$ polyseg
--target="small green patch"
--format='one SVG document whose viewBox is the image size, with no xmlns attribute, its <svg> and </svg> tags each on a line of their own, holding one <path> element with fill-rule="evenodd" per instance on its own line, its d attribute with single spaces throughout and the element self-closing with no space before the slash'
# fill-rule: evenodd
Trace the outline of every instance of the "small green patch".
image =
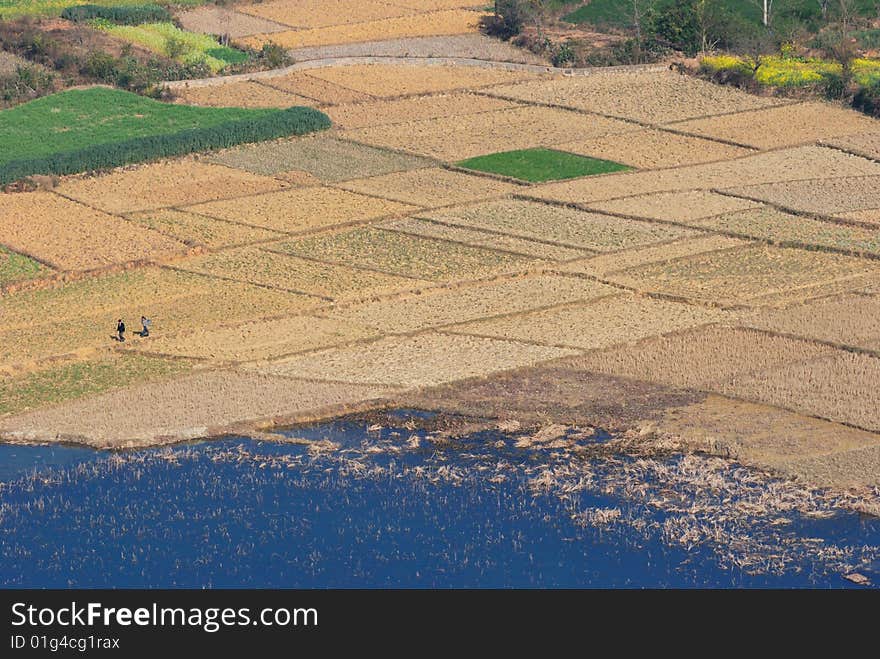
<svg viewBox="0 0 880 659">
<path fill-rule="evenodd" d="M 542 148 L 532 148 L 485 155 L 458 162 L 458 166 L 469 169 L 497 174 L 531 182 L 541 182 L 568 179 L 627 170 L 631 168 L 616 162 L 588 157 L 566 152 Z"/>
<path fill-rule="evenodd" d="M 174 360 L 150 357 L 133 354 L 126 354 L 105 359 L 67 364 L 47 370 L 16 377 L 0 378 L 0 415 L 14 414 L 44 406 L 100 393 L 119 387 L 140 383 L 187 370 L 193 365 L 187 360 Z"/>
<path fill-rule="evenodd" d="M 28 257 L 9 250 L 0 245 L 0 285 L 4 285 L 28 279 L 32 279 L 49 272 L 49 268 L 34 260 Z"/>
<path fill-rule="evenodd" d="M 247 53 L 227 46 L 220 46 L 215 48 L 210 48 L 205 51 L 206 55 L 225 62 L 229 64 L 236 64 L 244 62 L 248 59 Z"/>
</svg>

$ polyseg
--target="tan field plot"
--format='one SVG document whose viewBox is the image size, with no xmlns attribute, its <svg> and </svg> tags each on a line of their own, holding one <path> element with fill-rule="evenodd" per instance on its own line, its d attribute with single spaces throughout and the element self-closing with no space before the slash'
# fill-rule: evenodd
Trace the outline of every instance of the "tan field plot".
<svg viewBox="0 0 880 659">
<path fill-rule="evenodd" d="M 553 310 L 541 311 L 509 318 L 471 323 L 457 327 L 451 331 L 480 336 L 487 336 L 547 345 L 585 349 L 597 349 L 628 343 L 658 334 L 680 330 L 713 322 L 721 317 L 718 312 L 693 306 L 622 294 L 582 305 Z"/>
<path fill-rule="evenodd" d="M 756 110 L 746 113 L 702 119 L 675 124 L 675 129 L 703 136 L 726 140 L 763 149 L 768 149 L 813 142 L 875 129 L 875 121 L 855 111 L 838 108 L 828 104 L 815 102 L 792 104 L 779 107 Z"/>
<path fill-rule="evenodd" d="M 241 42 L 249 47 L 260 48 L 264 43 L 273 42 L 287 49 L 303 48 L 313 46 L 345 44 L 394 39 L 405 37 L 421 37 L 477 33 L 479 24 L 480 14 L 476 12 L 456 9 L 377 20 L 346 25 L 335 24 L 324 27 L 288 31 L 242 38 Z M 346 14 L 351 3 L 346 3 Z"/>
<path fill-rule="evenodd" d="M 237 246 L 283 238 L 284 234 L 262 229 L 170 209 L 161 210 L 141 212 L 125 216 L 131 221 L 174 238 L 188 245 L 198 245 L 214 249 L 222 247 Z"/>
<path fill-rule="evenodd" d="M 739 181 L 749 181 L 755 184 L 798 180 L 821 177 L 872 176 L 880 175 L 880 164 L 863 158 L 824 147 L 807 146 L 758 154 L 731 161 L 695 165 L 674 169 L 605 175 L 532 187 L 529 193 L 549 199 L 580 203 L 659 192 L 728 188 Z"/>
<path fill-rule="evenodd" d="M 186 210 L 204 215 L 290 233 L 294 233 L 385 216 L 406 213 L 416 208 L 391 201 L 377 199 L 342 190 L 320 187 L 294 189 L 196 205 L 186 208 Z"/>
<path fill-rule="evenodd" d="M 362 23 L 382 19 L 408 15 L 417 13 L 412 9 L 400 4 L 395 5 L 377 0 L 359 0 L 355 3 L 345 0 L 269 0 L 271 1 L 239 6 L 238 11 L 292 27 L 309 28 L 332 26 L 341 24 Z"/>
<path fill-rule="evenodd" d="M 866 210 L 852 211 L 836 214 L 835 217 L 845 220 L 848 220 L 870 225 L 876 225 L 880 228 L 880 209 L 868 209 Z"/>
<path fill-rule="evenodd" d="M 527 102 L 560 105 L 585 111 L 624 118 L 649 124 L 660 124 L 692 118 L 747 110 L 781 104 L 781 100 L 750 95 L 729 87 L 720 86 L 676 73 L 656 72 L 600 74 L 548 81 L 544 80 L 492 88 L 490 94 Z"/>
<path fill-rule="evenodd" d="M 241 146 L 210 156 L 210 161 L 262 175 L 276 175 L 289 171 L 305 171 L 323 182 L 337 182 L 355 178 L 380 175 L 398 171 L 431 166 L 434 162 L 417 157 L 405 155 L 343 140 L 322 136 L 311 138 L 285 140 Z"/>
<path fill-rule="evenodd" d="M 237 422 L 248 420 L 270 420 L 275 417 L 289 418 L 330 409 L 342 410 L 345 406 L 380 397 L 385 391 L 373 387 L 307 382 L 252 373 L 220 371 L 198 373 L 180 379 L 128 388 L 16 417 L 13 422 L 0 422 L 0 436 L 11 438 L 26 437 L 47 440 L 74 438 L 97 446 L 120 447 L 197 438 L 226 431 Z"/>
<path fill-rule="evenodd" d="M 729 159 L 746 155 L 754 152 L 752 150 L 712 141 L 659 130 L 649 129 L 629 133 L 619 134 L 560 144 L 555 147 L 561 150 L 622 163 L 641 169 L 651 169 L 687 165 Z"/>
<path fill-rule="evenodd" d="M 337 127 L 344 129 L 354 129 L 381 125 L 394 124 L 447 117 L 455 117 L 468 114 L 477 114 L 516 107 L 514 103 L 505 100 L 469 93 L 454 93 L 425 96 L 417 96 L 395 99 L 336 106 L 325 110 Z"/>
<path fill-rule="evenodd" d="M 759 296 L 805 288 L 824 281 L 843 280 L 867 273 L 880 271 L 880 264 L 854 257 L 795 249 L 786 249 L 763 246 L 708 253 L 666 263 L 652 264 L 616 273 L 612 277 L 614 281 L 642 290 L 647 290 L 694 299 L 725 304 L 744 303 Z"/>
<path fill-rule="evenodd" d="M 426 281 L 421 282 L 380 273 L 327 264 L 295 257 L 287 254 L 254 248 L 244 248 L 186 260 L 177 265 L 182 269 L 266 286 L 338 299 L 361 297 L 431 285 Z"/>
<path fill-rule="evenodd" d="M 218 35 L 228 34 L 230 38 L 235 39 L 245 36 L 259 33 L 264 34 L 280 31 L 288 30 L 289 26 L 281 24 L 244 13 L 216 6 L 205 6 L 178 13 L 177 17 L 184 29 L 195 32 Z"/>
<path fill-rule="evenodd" d="M 316 352 L 260 367 L 261 371 L 274 375 L 293 376 L 335 380 L 354 383 L 404 387 L 423 387 L 503 371 L 571 355 L 573 351 L 550 347 L 536 346 L 507 341 L 433 333 L 407 338 L 388 338 L 367 345 Z"/>
<path fill-rule="evenodd" d="M 196 203 L 278 190 L 288 186 L 285 182 L 190 159 L 184 159 L 115 170 L 107 175 L 74 177 L 64 181 L 56 190 L 62 194 L 111 213 L 124 213 Z"/>
<path fill-rule="evenodd" d="M 344 323 L 375 328 L 385 333 L 404 333 L 466 322 L 501 315 L 519 313 L 539 308 L 593 299 L 618 293 L 617 289 L 594 282 L 551 275 L 543 275 L 529 278 L 500 280 L 473 287 L 464 287 L 453 290 L 438 289 L 402 299 L 386 300 L 366 303 L 329 312 L 325 315 Z"/>
<path fill-rule="evenodd" d="M 175 93 L 178 102 L 190 105 L 210 107 L 228 107 L 233 106 L 255 108 L 286 108 L 294 106 L 313 106 L 318 103 L 313 99 L 291 93 L 253 81 L 247 80 L 216 85 L 193 86 L 175 89 Z"/>
<path fill-rule="evenodd" d="M 283 76 L 268 78 L 261 78 L 259 83 L 299 96 L 311 99 L 318 103 L 331 105 L 356 103 L 373 100 L 372 95 L 344 87 L 311 75 L 307 72 L 296 72 Z"/>
<path fill-rule="evenodd" d="M 381 223 L 381 228 L 424 237 L 436 238 L 504 251 L 540 259 L 555 261 L 565 261 L 583 258 L 592 252 L 588 250 L 571 248 L 494 233 L 443 224 L 420 218 L 406 218 L 401 220 L 394 220 Z"/>
<path fill-rule="evenodd" d="M 293 254 L 321 260 L 375 269 L 384 272 L 417 279 L 440 281 L 457 281 L 482 277 L 505 272 L 523 271 L 537 262 L 511 254 L 374 228 L 358 228 L 342 232 L 305 237 L 282 244 L 279 249 Z"/>
<path fill-rule="evenodd" d="M 587 370 L 679 387 L 711 390 L 716 382 L 739 378 L 759 369 L 773 368 L 800 361 L 812 359 L 833 353 L 833 349 L 802 341 L 747 330 L 722 327 L 712 327 L 679 333 L 647 341 L 638 345 L 592 353 L 578 363 Z"/>
<path fill-rule="evenodd" d="M 719 194 L 705 190 L 659 193 L 590 203 L 590 207 L 599 210 L 646 218 L 675 222 L 686 223 L 702 218 L 758 207 L 761 203 Z"/>
<path fill-rule="evenodd" d="M 464 66 L 438 65 L 425 66 L 402 64 L 360 64 L 315 69 L 309 70 L 309 75 L 343 87 L 378 97 L 392 97 L 470 89 L 534 78 L 535 74 L 519 71 Z"/>
<path fill-rule="evenodd" d="M 818 300 L 808 304 L 793 307 L 783 310 L 763 310 L 746 313 L 739 317 L 740 324 L 781 333 L 867 349 L 880 350 L 880 297 L 864 295 L 846 295 L 833 298 Z"/>
<path fill-rule="evenodd" d="M 526 201 L 513 200 L 490 203 L 431 214 L 426 216 L 447 223 L 478 229 L 482 229 L 574 247 L 597 251 L 612 251 L 696 235 L 695 231 L 679 227 L 638 221 L 582 211 L 576 209 Z"/>
<path fill-rule="evenodd" d="M 431 168 L 396 173 L 348 181 L 341 184 L 344 189 L 428 208 L 469 202 L 480 199 L 500 196 L 519 190 L 519 186 L 484 177 L 480 177 L 440 168 Z"/>
<path fill-rule="evenodd" d="M 434 11 L 442 9 L 463 8 L 481 8 L 488 6 L 484 4 L 479 0 L 395 0 L 394 4 L 398 6 L 407 7 L 423 11 Z"/>
<path fill-rule="evenodd" d="M 856 154 L 875 159 L 880 158 L 880 132 L 874 127 L 871 132 L 852 134 L 823 141 L 830 145 Z"/>
<path fill-rule="evenodd" d="M 184 244 L 154 231 L 133 224 L 48 192 L 33 192 L 17 194 L 0 194 L 0 242 L 13 249 L 30 255 L 61 270 L 89 270 L 127 262 L 162 258 L 185 253 L 189 249 Z"/>
<path fill-rule="evenodd" d="M 371 127 L 343 132 L 344 135 L 358 141 L 430 156 L 451 162 L 490 153 L 540 146 L 548 146 L 571 141 L 573 135 L 585 138 L 632 131 L 633 126 L 624 122 L 552 108 L 519 107 L 486 113 L 433 119 L 393 125 Z"/>
<path fill-rule="evenodd" d="M 726 192 L 764 201 L 793 210 L 826 215 L 841 214 L 850 211 L 867 210 L 880 208 L 880 177 L 870 176 L 864 177 L 826 178 L 730 188 Z"/>
<path fill-rule="evenodd" d="M 880 359 L 866 355 L 837 351 L 833 355 L 809 361 L 800 362 L 762 371 L 746 377 L 736 378 L 721 384 L 719 389 L 727 395 L 765 403 L 875 431 L 880 430 L 880 389 L 876 386 L 880 378 Z"/>
<path fill-rule="evenodd" d="M 297 316 L 289 318 L 246 323 L 237 326 L 220 328 L 200 327 L 191 332 L 170 336 L 160 336 L 149 342 L 147 348 L 150 352 L 207 359 L 214 361 L 251 361 L 277 358 L 300 352 L 344 344 L 377 337 L 376 331 L 347 322 L 313 316 Z"/>
<path fill-rule="evenodd" d="M 829 247 L 859 254 L 880 255 L 880 232 L 872 230 L 829 223 L 789 214 L 770 208 L 758 208 L 709 218 L 697 221 L 700 226 L 744 236 L 756 238 L 782 245 Z"/>
</svg>

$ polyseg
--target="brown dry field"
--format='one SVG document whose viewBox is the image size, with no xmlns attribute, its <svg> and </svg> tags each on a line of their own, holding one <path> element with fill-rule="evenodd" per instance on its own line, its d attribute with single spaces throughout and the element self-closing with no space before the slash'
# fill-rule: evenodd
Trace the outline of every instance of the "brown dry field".
<svg viewBox="0 0 880 659">
<path fill-rule="evenodd" d="M 177 13 L 177 17 L 184 29 L 195 32 L 219 35 L 225 34 L 234 39 L 255 34 L 264 34 L 288 30 L 289 26 L 221 7 L 206 6 Z"/>
<path fill-rule="evenodd" d="M 853 134 L 824 141 L 830 145 L 856 154 L 875 159 L 880 158 L 880 133 L 875 126 L 871 132 Z"/>
<path fill-rule="evenodd" d="M 169 161 L 118 169 L 106 174 L 95 176 L 76 176 L 63 181 L 56 189 L 59 193 L 110 213 L 124 213 L 199 203 L 218 199 L 229 198 L 283 189 L 289 185 L 275 179 L 202 162 L 187 158 L 176 161 Z"/>
<path fill-rule="evenodd" d="M 374 126 L 459 116 L 512 108 L 516 104 L 504 100 L 468 93 L 454 93 L 426 96 L 416 96 L 399 99 L 342 105 L 327 109 L 326 112 L 337 127 L 350 130 Z"/>
<path fill-rule="evenodd" d="M 599 210 L 646 218 L 684 223 L 703 218 L 758 207 L 760 203 L 719 194 L 704 190 L 658 193 L 590 203 L 590 207 Z"/>
<path fill-rule="evenodd" d="M 301 28 L 312 28 L 365 22 L 414 14 L 414 10 L 401 5 L 395 5 L 377 0 L 359 0 L 355 3 L 345 0 L 272 0 L 253 4 L 245 4 L 237 7 L 238 11 L 292 27 Z"/>
<path fill-rule="evenodd" d="M 869 209 L 867 210 L 851 211 L 835 214 L 836 218 L 858 222 L 862 224 L 875 225 L 880 229 L 880 209 Z"/>
<path fill-rule="evenodd" d="M 316 103 L 333 105 L 365 102 L 373 100 L 372 92 L 366 94 L 322 79 L 306 71 L 293 73 L 283 76 L 259 79 L 261 84 L 307 99 L 311 99 Z"/>
<path fill-rule="evenodd" d="M 880 177 L 869 176 L 863 177 L 825 178 L 730 188 L 724 191 L 737 195 L 763 201 L 797 211 L 826 215 L 840 214 L 852 211 L 869 210 L 880 208 Z"/>
<path fill-rule="evenodd" d="M 231 247 L 277 240 L 284 237 L 283 234 L 264 229 L 219 220 L 172 209 L 153 210 L 126 215 L 129 220 L 174 238 L 188 245 L 197 245 L 215 249 L 225 247 Z"/>
<path fill-rule="evenodd" d="M 347 25 L 334 25 L 245 37 L 240 40 L 244 45 L 258 49 L 270 41 L 287 49 L 326 45 L 347 44 L 407 37 L 436 36 L 477 33 L 480 16 L 477 12 L 455 9 L 421 14 L 416 14 Z M 351 3 L 346 3 L 346 8 L 350 7 Z"/>
<path fill-rule="evenodd" d="M 185 244 L 154 231 L 48 192 L 32 192 L 15 194 L 0 194 L 0 243 L 10 248 L 30 255 L 60 270 L 68 271 L 97 269 L 120 263 L 150 260 L 182 255 L 189 249 Z"/>
<path fill-rule="evenodd" d="M 177 101 L 183 104 L 210 107 L 229 107 L 233 106 L 253 108 L 286 108 L 294 106 L 313 106 L 317 104 L 314 99 L 292 93 L 250 80 L 217 85 L 195 86 L 180 88 L 174 90 Z"/>
<path fill-rule="evenodd" d="M 450 162 L 490 153 L 540 146 L 549 146 L 570 141 L 573 133 L 585 138 L 632 131 L 632 125 L 618 120 L 579 114 L 566 110 L 529 107 L 518 107 L 485 113 L 409 122 L 405 124 L 383 125 L 342 132 L 346 137 L 363 142 L 429 156 Z"/>
</svg>

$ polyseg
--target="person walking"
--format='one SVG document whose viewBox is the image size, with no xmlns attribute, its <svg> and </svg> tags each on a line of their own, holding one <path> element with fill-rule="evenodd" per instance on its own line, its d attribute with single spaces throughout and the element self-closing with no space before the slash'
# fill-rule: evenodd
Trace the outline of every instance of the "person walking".
<svg viewBox="0 0 880 659">
<path fill-rule="evenodd" d="M 142 328 L 141 337 L 149 337 L 149 326 L 151 325 L 152 321 L 144 316 L 141 316 L 141 322 Z"/>
<path fill-rule="evenodd" d="M 119 342 L 124 342 L 125 340 L 124 334 L 126 329 L 123 320 L 119 319 L 117 323 L 117 333 Z"/>
</svg>

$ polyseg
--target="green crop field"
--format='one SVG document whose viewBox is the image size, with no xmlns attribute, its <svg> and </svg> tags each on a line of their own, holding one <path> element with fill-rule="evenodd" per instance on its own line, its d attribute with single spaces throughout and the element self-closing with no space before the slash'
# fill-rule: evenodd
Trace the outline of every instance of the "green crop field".
<svg viewBox="0 0 880 659">
<path fill-rule="evenodd" d="M 502 175 L 530 182 L 542 182 L 575 178 L 592 175 L 629 170 L 628 166 L 611 161 L 592 158 L 566 152 L 541 148 L 532 148 L 485 155 L 458 162 L 459 167 Z"/>
<path fill-rule="evenodd" d="M 28 257 L 8 250 L 0 245 L 0 286 L 22 280 L 31 279 L 50 272 L 50 269 L 42 264 Z"/>
<path fill-rule="evenodd" d="M 169 5 L 196 5 L 203 4 L 208 0 L 0 0 L 0 18 L 14 18 L 27 15 L 38 16 L 60 16 L 64 8 L 81 5 L 91 4 L 114 7 L 121 6 L 142 5 L 148 2 L 156 4 Z"/>
<path fill-rule="evenodd" d="M 62 174 L 114 166 L 168 156 L 309 132 L 329 127 L 329 120 L 324 114 L 309 108 L 272 109 L 208 108 L 167 104 L 120 90 L 96 87 L 82 90 L 71 90 L 49 96 L 0 112 L 0 184 L 35 173 Z"/>
</svg>

